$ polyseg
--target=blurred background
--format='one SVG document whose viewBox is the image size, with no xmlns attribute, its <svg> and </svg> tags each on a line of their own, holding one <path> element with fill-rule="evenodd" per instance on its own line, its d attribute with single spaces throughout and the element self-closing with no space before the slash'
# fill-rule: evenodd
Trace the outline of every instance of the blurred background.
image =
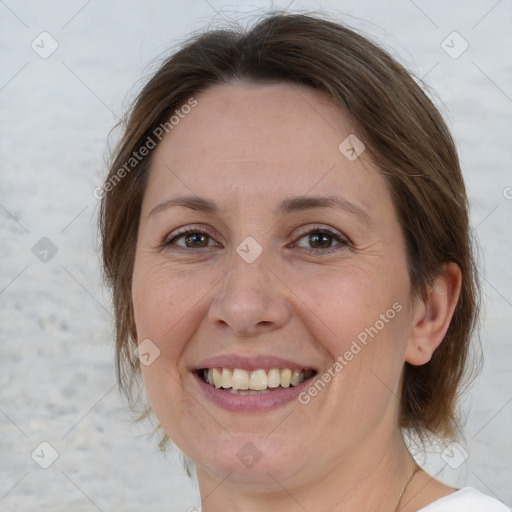
<svg viewBox="0 0 512 512">
<path fill-rule="evenodd" d="M 184 511 L 201 508 L 197 484 L 186 476 L 176 449 L 160 455 L 149 422 L 135 426 L 115 382 L 112 319 L 109 295 L 101 283 L 96 225 L 98 202 L 93 193 L 105 177 L 109 132 L 147 78 L 176 46 L 193 32 L 235 21 L 247 26 L 267 10 L 284 9 L 294 12 L 327 12 L 381 44 L 429 86 L 456 139 L 470 199 L 472 226 L 479 240 L 485 307 L 481 341 L 485 358 L 483 371 L 462 402 L 467 421 L 466 436 L 458 445 L 433 447 L 427 452 L 412 448 L 419 463 L 441 480 L 458 487 L 472 486 L 512 506 L 512 371 L 512 269 L 512 146 L 512 3 L 508 0 L 451 2 L 414 0 L 373 1 L 244 1 L 198 0 L 182 1 L 88 0 L 48 1 L 0 0 L 0 236 L 0 511 Z"/>
</svg>

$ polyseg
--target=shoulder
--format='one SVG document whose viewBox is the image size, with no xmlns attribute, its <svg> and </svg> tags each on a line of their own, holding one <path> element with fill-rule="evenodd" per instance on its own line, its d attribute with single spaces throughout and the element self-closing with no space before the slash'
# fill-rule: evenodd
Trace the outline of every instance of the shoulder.
<svg viewBox="0 0 512 512">
<path fill-rule="evenodd" d="M 501 502 L 494 498 L 484 494 L 476 489 L 471 487 L 465 487 L 454 492 L 438 500 L 417 511 L 420 512 L 508 512 L 512 511 Z"/>
</svg>

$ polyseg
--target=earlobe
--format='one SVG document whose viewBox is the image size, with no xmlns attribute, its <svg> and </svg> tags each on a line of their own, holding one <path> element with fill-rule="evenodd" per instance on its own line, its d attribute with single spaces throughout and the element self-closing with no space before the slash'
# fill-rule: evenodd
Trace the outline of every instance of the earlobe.
<svg viewBox="0 0 512 512">
<path fill-rule="evenodd" d="M 442 264 L 442 272 L 435 280 L 430 289 L 426 300 L 417 299 L 414 309 L 410 335 L 406 347 L 405 360 L 412 365 L 422 365 L 429 362 L 434 352 L 441 343 L 449 327 L 460 293 L 462 278 L 461 270 L 457 264 L 453 262 Z"/>
</svg>

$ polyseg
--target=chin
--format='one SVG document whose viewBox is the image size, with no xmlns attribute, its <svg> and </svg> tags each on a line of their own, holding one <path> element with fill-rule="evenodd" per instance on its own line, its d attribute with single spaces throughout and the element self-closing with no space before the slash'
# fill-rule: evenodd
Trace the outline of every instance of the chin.
<svg viewBox="0 0 512 512">
<path fill-rule="evenodd" d="M 282 491 L 282 486 L 299 484 L 301 469 L 308 467 L 308 455 L 300 449 L 301 443 L 287 435 L 286 439 L 280 436 L 272 436 L 272 440 L 265 435 L 245 434 L 237 433 L 232 436 L 223 435 L 221 439 L 212 442 L 212 447 L 198 451 L 197 446 L 187 454 L 195 463 L 199 472 L 213 475 L 216 479 L 232 483 L 245 488 L 249 491 L 267 492 Z"/>
</svg>

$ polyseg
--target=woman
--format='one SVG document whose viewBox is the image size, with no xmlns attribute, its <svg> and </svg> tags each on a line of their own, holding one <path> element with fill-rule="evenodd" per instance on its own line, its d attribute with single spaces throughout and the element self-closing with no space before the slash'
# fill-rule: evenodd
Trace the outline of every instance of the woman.
<svg viewBox="0 0 512 512">
<path fill-rule="evenodd" d="M 102 192 L 101 229 L 105 275 L 113 291 L 116 320 L 118 378 L 130 397 L 141 375 L 153 413 L 164 433 L 162 447 L 171 439 L 196 465 L 204 512 L 237 510 L 378 511 L 506 511 L 504 505 L 472 488 L 454 489 L 431 477 L 416 464 L 403 439 L 406 433 L 426 440 L 436 435 L 448 444 L 457 438 L 456 397 L 466 372 L 470 336 L 475 328 L 478 311 L 478 281 L 471 247 L 466 194 L 454 144 L 440 114 L 404 68 L 378 47 L 350 29 L 328 20 L 304 15 L 276 14 L 267 16 L 248 32 L 237 30 L 213 31 L 195 37 L 165 62 L 140 93 L 129 116 Z"/>
</svg>

